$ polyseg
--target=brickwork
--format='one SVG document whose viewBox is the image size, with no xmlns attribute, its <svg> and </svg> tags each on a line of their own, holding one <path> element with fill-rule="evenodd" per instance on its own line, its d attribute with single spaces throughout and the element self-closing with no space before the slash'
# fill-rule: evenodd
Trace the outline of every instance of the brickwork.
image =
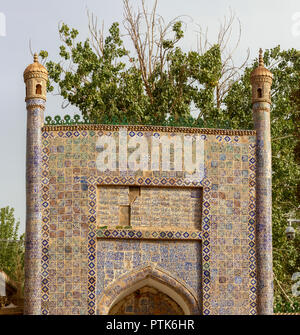
<svg viewBox="0 0 300 335">
<path fill-rule="evenodd" d="M 130 225 L 132 229 L 151 228 L 157 229 L 161 228 L 186 229 L 193 229 L 200 230 L 201 223 L 202 201 L 202 189 L 190 188 L 151 187 L 133 187 L 137 190 L 137 194 L 130 199 L 131 192 L 132 187 L 126 186 L 103 186 L 98 188 L 98 225 L 105 226 L 109 228 Z M 130 220 L 123 220 L 122 216 L 123 214 L 120 209 L 127 208 L 126 206 L 130 207 Z"/>
</svg>

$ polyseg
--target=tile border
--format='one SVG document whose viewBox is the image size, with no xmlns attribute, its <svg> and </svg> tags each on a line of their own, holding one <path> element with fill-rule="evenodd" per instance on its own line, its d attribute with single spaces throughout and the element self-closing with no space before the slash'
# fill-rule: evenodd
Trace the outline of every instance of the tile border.
<svg viewBox="0 0 300 335">
<path fill-rule="evenodd" d="M 159 126 L 145 125 L 114 125 L 94 124 L 90 124 L 84 125 L 81 124 L 77 125 L 45 125 L 41 128 L 43 132 L 54 131 L 71 131 L 90 130 L 99 131 L 97 130 L 112 131 L 117 131 L 125 128 L 131 131 L 149 131 L 177 133 L 186 133 L 216 135 L 232 135 L 240 136 L 255 135 L 257 131 L 253 130 L 238 130 L 226 129 L 204 128 L 182 127 Z"/>
<path fill-rule="evenodd" d="M 249 144 L 249 167 L 250 171 L 249 178 L 249 195 L 248 218 L 248 241 L 249 263 L 249 315 L 257 315 L 257 284 L 256 261 L 256 240 L 255 242 L 256 234 L 256 144 Z"/>
<path fill-rule="evenodd" d="M 159 230 L 141 229 L 135 230 L 137 229 L 101 229 L 97 228 L 97 239 L 139 239 L 146 240 L 144 239 L 155 240 L 202 240 L 202 235 L 201 231 L 197 230 L 183 230 L 179 231 L 169 230 Z"/>
</svg>

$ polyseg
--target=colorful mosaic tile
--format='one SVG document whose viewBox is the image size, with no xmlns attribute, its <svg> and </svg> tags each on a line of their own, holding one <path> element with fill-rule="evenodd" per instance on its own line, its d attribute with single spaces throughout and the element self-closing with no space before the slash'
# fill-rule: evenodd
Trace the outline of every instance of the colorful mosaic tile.
<svg viewBox="0 0 300 335">
<path fill-rule="evenodd" d="M 158 240 L 162 239 L 167 240 L 201 240 L 202 236 L 201 231 L 181 231 L 147 230 L 143 229 L 139 230 L 123 229 L 116 229 L 112 230 L 104 229 L 97 229 L 97 238 L 121 239 L 151 239 Z"/>
<path fill-rule="evenodd" d="M 195 241 L 183 242 L 185 241 L 161 241 L 158 243 L 153 240 L 116 240 L 104 240 L 100 239 L 97 243 L 97 269 L 98 273 L 97 290 L 97 295 L 101 301 L 104 290 L 113 282 L 116 281 L 125 274 L 133 272 L 140 268 L 152 266 L 166 271 L 175 279 L 188 287 L 189 291 L 193 293 L 197 298 L 199 303 L 201 300 L 201 247 L 199 242 Z"/>
<path fill-rule="evenodd" d="M 255 180 L 253 168 L 255 161 L 254 136 L 223 136 L 205 135 L 205 173 L 203 179 L 192 179 L 182 172 L 173 172 L 151 171 L 146 174 L 114 171 L 98 171 L 95 163 L 97 155 L 96 146 L 97 136 L 91 131 L 71 130 L 67 132 L 48 130 L 42 134 L 48 140 L 43 143 L 43 215 L 42 284 L 42 313 L 47 314 L 71 314 L 75 311 L 79 314 L 97 314 L 99 293 L 96 288 L 102 281 L 97 263 L 99 259 L 99 249 L 101 245 L 114 245 L 128 241 L 139 241 L 143 246 L 152 241 L 159 246 L 170 241 L 176 245 L 200 241 L 201 286 L 201 314 L 220 314 L 228 312 L 228 308 L 215 303 L 220 298 L 233 301 L 232 311 L 238 313 L 255 313 L 255 291 L 256 283 L 251 276 L 255 272 L 255 246 L 251 239 L 255 222 L 251 220 L 253 211 L 255 217 Z M 119 215 L 118 205 L 122 206 L 126 217 L 129 189 L 139 188 L 144 192 L 151 191 L 158 186 L 163 187 L 160 203 L 164 201 L 167 206 L 178 203 L 177 210 L 185 211 L 184 203 L 191 201 L 187 208 L 198 206 L 199 212 L 182 220 L 172 220 L 168 222 L 158 221 L 150 230 L 146 221 L 133 219 L 131 229 L 118 228 L 118 222 L 101 220 L 99 201 L 110 199 L 111 203 L 117 199 L 115 213 Z M 154 206 L 150 211 L 157 219 L 164 216 Z M 106 188 L 111 191 L 110 196 L 98 192 Z M 153 201 L 145 192 L 143 202 Z M 174 189 L 179 195 L 174 198 L 169 196 Z M 224 283 L 230 288 L 227 293 L 223 291 Z M 248 262 L 246 275 L 245 268 L 247 260 L 243 256 L 246 251 Z M 133 205 L 132 212 L 136 216 L 137 210 Z M 109 212 L 103 207 L 103 215 Z M 143 131 L 137 137 L 142 138 Z M 127 273 L 123 267 L 122 274 Z M 72 274 L 66 277 L 65 272 Z M 156 222 L 155 218 L 148 222 Z M 61 284 L 65 288 L 61 292 Z"/>
</svg>

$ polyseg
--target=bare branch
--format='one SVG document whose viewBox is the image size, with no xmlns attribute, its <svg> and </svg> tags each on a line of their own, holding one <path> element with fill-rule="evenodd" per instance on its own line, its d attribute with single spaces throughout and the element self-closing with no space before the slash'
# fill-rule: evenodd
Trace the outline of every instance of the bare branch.
<svg viewBox="0 0 300 335">
<path fill-rule="evenodd" d="M 155 69 L 159 66 L 161 72 L 165 69 L 167 70 L 168 66 L 166 58 L 168 50 L 163 47 L 164 42 L 173 31 L 172 29 L 174 24 L 180 20 L 183 24 L 182 16 L 177 17 L 166 24 L 164 20 L 161 16 L 157 14 L 157 0 L 155 0 L 152 8 L 150 12 L 146 8 L 145 0 L 141 0 L 141 9 L 134 10 L 130 4 L 130 0 L 123 0 L 124 10 L 124 18 L 123 25 L 132 42 L 138 58 L 137 66 L 141 73 L 147 95 L 152 99 L 152 92 L 154 88 L 150 80 Z M 178 42 L 176 36 L 168 40 L 170 40 L 174 44 Z"/>
<path fill-rule="evenodd" d="M 287 294 L 281 285 L 278 279 L 276 277 L 274 273 L 274 278 L 278 286 L 282 292 L 289 302 L 293 305 L 293 301 L 292 300 Z"/>
<path fill-rule="evenodd" d="M 32 50 L 31 39 L 29 39 L 29 50 L 31 54 L 32 58 L 34 55 L 34 54 Z"/>
<path fill-rule="evenodd" d="M 98 22 L 97 17 L 95 17 L 93 13 L 91 15 L 88 9 L 87 11 L 88 21 L 88 26 L 91 37 L 90 41 L 91 41 L 93 47 L 99 58 L 103 56 L 104 46 L 104 23 L 102 20 L 102 25 L 100 29 L 98 29 Z"/>
<path fill-rule="evenodd" d="M 220 79 L 217 85 L 216 92 L 216 104 L 219 109 L 223 102 L 225 97 L 234 83 L 239 80 L 242 71 L 247 64 L 250 54 L 249 48 L 247 49 L 247 53 L 245 58 L 242 63 L 238 66 L 234 63 L 233 55 L 236 51 L 240 43 L 242 31 L 241 24 L 240 20 L 236 16 L 230 8 L 229 17 L 224 16 L 223 22 L 220 23 L 219 30 L 216 43 L 219 45 L 221 53 L 221 60 L 222 62 Z M 208 42 L 208 32 L 207 28 L 204 33 L 202 29 L 198 24 L 199 28 L 198 34 L 199 34 L 197 45 L 199 53 L 203 55 L 208 49 L 212 47 L 212 43 Z M 233 37 L 232 33 L 234 24 L 237 19 L 238 27 L 237 39 L 233 46 L 231 44 Z"/>
</svg>

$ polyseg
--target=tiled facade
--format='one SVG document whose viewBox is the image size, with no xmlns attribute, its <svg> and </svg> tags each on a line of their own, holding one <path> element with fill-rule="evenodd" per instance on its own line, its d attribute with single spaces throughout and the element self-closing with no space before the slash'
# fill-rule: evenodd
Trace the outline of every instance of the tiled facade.
<svg viewBox="0 0 300 335">
<path fill-rule="evenodd" d="M 269 155 L 267 127 L 256 118 L 257 135 L 255 131 L 203 129 L 167 127 L 91 125 L 57 126 L 42 126 L 42 119 L 36 124 L 38 114 L 43 117 L 44 100 L 29 99 L 28 104 L 27 219 L 25 314 L 107 314 L 122 310 L 135 292 L 143 292 L 152 302 L 157 300 L 156 293 L 150 297 L 147 287 L 157 291 L 178 311 L 176 304 L 187 314 L 245 314 L 270 313 L 272 294 L 270 289 L 272 264 L 269 253 L 271 237 L 270 226 L 270 178 L 263 179 L 270 163 L 264 156 Z M 193 143 L 190 152 L 184 144 L 189 142 Z M 264 179 L 268 185 L 265 193 Z M 259 189 L 264 192 L 257 196 Z M 191 172 L 196 167 L 196 173 Z"/>
<path fill-rule="evenodd" d="M 255 182 L 255 135 L 236 136 L 203 134 L 205 175 L 202 180 L 190 180 L 181 174 L 177 177 L 175 172 L 131 172 L 119 174 L 99 171 L 96 167 L 98 152 L 95 148 L 99 137 L 107 133 L 117 138 L 119 133 L 107 131 L 94 131 L 91 126 L 91 130 L 80 130 L 43 128 L 42 138 L 43 150 L 43 222 L 42 288 L 42 312 L 46 314 L 97 314 L 97 299 L 101 299 L 101 293 L 110 282 L 118 281 L 118 277 L 139 267 L 149 265 L 167 270 L 175 280 L 184 282 L 188 289 L 195 294 L 203 314 L 241 314 L 255 313 L 256 290 L 255 267 L 251 273 L 248 266 L 255 263 L 254 227 L 255 217 L 255 205 L 251 205 L 255 196 L 254 188 Z M 119 226 L 120 206 L 130 204 L 128 185 L 140 188 L 140 193 L 132 204 L 131 227 Z M 151 136 L 171 133 L 146 132 Z M 167 218 L 156 223 L 156 217 Z M 128 129 L 128 139 L 134 135 Z M 179 136 L 191 136 L 180 132 Z M 147 215 L 147 203 L 151 214 Z M 142 127 L 139 134 L 144 134 Z"/>
</svg>

